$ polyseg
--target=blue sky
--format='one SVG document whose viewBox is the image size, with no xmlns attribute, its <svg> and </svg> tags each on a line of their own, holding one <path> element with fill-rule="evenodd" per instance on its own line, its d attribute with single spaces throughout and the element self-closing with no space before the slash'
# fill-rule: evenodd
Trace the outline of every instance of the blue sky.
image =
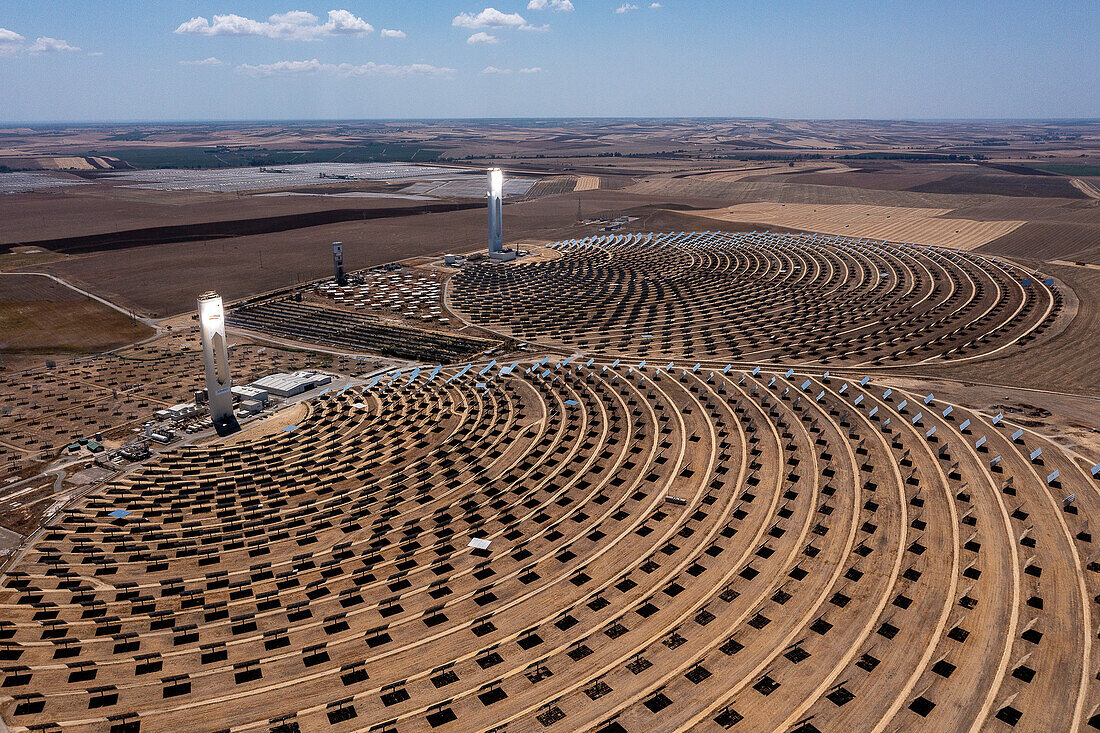
<svg viewBox="0 0 1100 733">
<path fill-rule="evenodd" d="M 1100 117 L 1100 2 L 850 1 L 661 0 L 659 4 L 641 0 L 326 0 L 248 1 L 0 0 L 0 122 L 237 119 L 636 116 L 754 116 L 804 118 L 975 118 Z"/>
</svg>

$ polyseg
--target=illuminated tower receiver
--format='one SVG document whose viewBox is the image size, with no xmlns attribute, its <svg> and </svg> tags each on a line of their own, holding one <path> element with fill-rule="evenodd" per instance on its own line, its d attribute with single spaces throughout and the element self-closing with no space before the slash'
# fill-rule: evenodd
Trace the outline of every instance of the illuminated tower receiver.
<svg viewBox="0 0 1100 733">
<path fill-rule="evenodd" d="M 342 242 L 332 242 L 333 255 L 334 277 L 337 283 L 343 285 L 346 281 L 342 251 Z"/>
<path fill-rule="evenodd" d="M 491 253 L 503 251 L 502 213 L 502 200 L 503 174 L 500 168 L 493 168 L 488 171 L 488 251 Z"/>
<path fill-rule="evenodd" d="M 198 300 L 198 312 L 203 352 L 208 400 L 211 417 L 216 426 L 235 422 L 229 370 L 227 346 L 225 340 L 225 325 L 222 300 L 218 294 L 211 291 L 200 296 Z"/>
</svg>

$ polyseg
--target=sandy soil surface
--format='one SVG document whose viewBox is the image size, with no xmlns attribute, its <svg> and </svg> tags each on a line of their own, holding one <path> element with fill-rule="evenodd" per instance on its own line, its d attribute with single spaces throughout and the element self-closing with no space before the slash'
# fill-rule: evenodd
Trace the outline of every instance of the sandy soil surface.
<svg viewBox="0 0 1100 733">
<path fill-rule="evenodd" d="M 1067 316 L 1077 311 L 1064 329 L 1038 346 L 1029 344 L 1009 350 L 993 358 L 945 365 L 932 364 L 910 368 L 906 372 L 991 383 L 1035 388 L 1100 397 L 1100 368 L 1097 357 L 1097 347 L 1100 343 L 1100 270 L 1044 264 L 1042 269 L 1067 285 L 1073 291 L 1066 294 Z"/>
<path fill-rule="evenodd" d="M 268 435 L 273 435 L 292 425 L 297 425 L 308 413 L 309 409 L 306 402 L 298 402 L 271 415 L 260 420 L 250 422 L 243 426 L 241 431 L 225 437 L 215 437 L 205 442 L 210 444 L 227 445 L 232 445 L 255 440 Z"/>
<path fill-rule="evenodd" d="M 88 353 L 112 349 L 153 335 L 152 329 L 44 277 L 3 273 L 0 277 L 0 354 L 25 354 Z"/>
<path fill-rule="evenodd" d="M 331 241 L 343 241 L 346 267 L 351 271 L 405 258 L 482 249 L 485 241 L 485 210 L 474 209 L 401 218 L 345 222 L 269 234 L 144 247 L 74 256 L 35 269 L 49 272 L 144 314 L 162 317 L 193 310 L 196 295 L 207 290 L 217 290 L 227 301 L 331 275 Z M 593 228 L 576 225 L 577 195 L 581 196 L 585 216 L 618 213 L 650 203 L 650 199 L 616 191 L 598 190 L 565 194 L 505 205 L 505 243 L 527 238 L 551 241 L 591 233 Z M 720 202 L 696 198 L 689 203 L 710 207 Z"/>
<path fill-rule="evenodd" d="M 1066 449 L 1074 451 L 1094 462 L 1100 461 L 1100 397 L 1088 397 L 1004 386 L 991 386 L 960 381 L 920 378 L 890 377 L 890 382 L 906 389 L 932 391 L 941 400 L 979 410 L 991 418 L 1001 412 L 1007 417 L 1050 438 Z"/>
</svg>

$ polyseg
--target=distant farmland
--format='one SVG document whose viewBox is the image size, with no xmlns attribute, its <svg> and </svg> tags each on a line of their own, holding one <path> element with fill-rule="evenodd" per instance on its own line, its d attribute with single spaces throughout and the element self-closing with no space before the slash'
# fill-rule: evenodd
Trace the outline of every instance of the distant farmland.
<svg viewBox="0 0 1100 733">
<path fill-rule="evenodd" d="M 257 148 L 173 147 L 112 149 L 108 151 L 89 151 L 90 156 L 109 154 L 138 169 L 173 168 L 185 168 L 189 169 L 284 165 L 298 163 L 340 162 L 345 163 L 388 162 L 428 162 L 437 160 L 443 151 L 441 149 L 379 143 L 352 147 L 317 148 L 302 150 Z"/>
<path fill-rule="evenodd" d="M 5 274 L 0 279 L 0 353 L 46 353 L 67 352 L 78 353 L 95 352 L 118 347 L 153 335 L 153 330 L 141 323 L 41 276 Z"/>
<path fill-rule="evenodd" d="M 1072 163 L 1058 164 L 1052 163 L 1032 166 L 1040 170 L 1047 171 L 1069 176 L 1083 176 L 1087 177 L 1096 176 L 1100 176 L 1100 165 L 1096 164 L 1080 163 Z"/>
<path fill-rule="evenodd" d="M 735 205 L 721 209 L 688 212 L 692 215 L 723 221 L 754 222 L 810 231 L 899 242 L 942 245 L 968 249 L 976 247 L 1009 233 L 1022 225 L 1024 221 L 980 221 L 949 217 L 951 209 L 914 208 L 849 204 L 791 204 L 760 202 Z"/>
</svg>

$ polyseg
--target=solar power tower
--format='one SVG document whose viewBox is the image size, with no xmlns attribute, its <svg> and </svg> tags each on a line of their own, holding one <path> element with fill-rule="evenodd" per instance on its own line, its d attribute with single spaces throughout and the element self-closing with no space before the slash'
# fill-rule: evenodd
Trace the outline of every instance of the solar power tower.
<svg viewBox="0 0 1100 733">
<path fill-rule="evenodd" d="M 225 323 L 222 299 L 216 292 L 210 291 L 198 297 L 198 314 L 203 352 L 208 402 L 211 418 L 218 429 L 236 425 L 233 408 L 232 385 L 229 373 L 228 351 L 225 339 Z"/>
<path fill-rule="evenodd" d="M 342 242 L 332 242 L 334 273 L 334 279 L 338 284 L 342 285 L 346 283 L 346 276 L 344 266 L 342 251 Z"/>
<path fill-rule="evenodd" d="M 488 171 L 488 250 L 490 254 L 503 251 L 502 212 L 502 204 L 503 174 L 501 169 L 493 168 Z"/>
</svg>

